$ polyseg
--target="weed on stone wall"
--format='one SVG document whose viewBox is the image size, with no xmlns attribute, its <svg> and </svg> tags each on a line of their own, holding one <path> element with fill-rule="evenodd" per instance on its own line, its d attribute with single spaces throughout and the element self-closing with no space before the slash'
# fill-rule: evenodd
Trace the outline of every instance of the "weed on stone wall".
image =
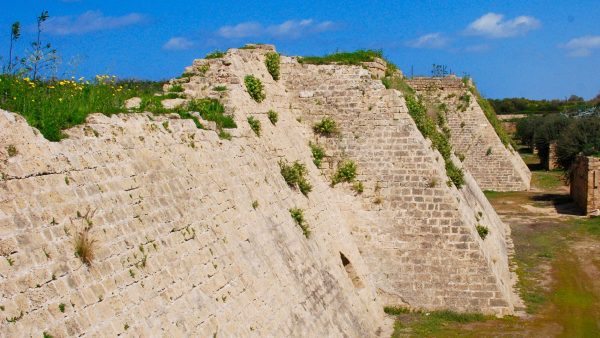
<svg viewBox="0 0 600 338">
<path fill-rule="evenodd" d="M 314 64 L 319 65 L 330 64 L 353 65 L 359 65 L 364 62 L 369 62 L 374 61 L 375 58 L 383 58 L 383 54 L 382 51 L 376 50 L 358 50 L 354 52 L 339 52 L 323 56 L 315 56 L 299 57 L 297 62 L 304 64 Z"/>
<path fill-rule="evenodd" d="M 281 174 L 286 182 L 290 187 L 296 188 L 296 187 L 300 190 L 302 194 L 306 196 L 312 190 L 312 186 L 305 176 L 308 174 L 306 166 L 298 161 L 293 162 L 291 165 L 283 160 L 279 162 L 280 170 Z"/>
<path fill-rule="evenodd" d="M 260 121 L 252 116 L 248 116 L 250 117 L 247 117 L 247 121 L 250 126 L 250 127 L 256 135 L 260 137 L 261 131 L 261 125 Z"/>
<path fill-rule="evenodd" d="M 224 55 L 225 57 L 225 52 L 219 51 L 220 50 L 216 50 L 212 52 L 207 54 L 205 57 L 205 59 L 215 59 L 222 58 Z"/>
<path fill-rule="evenodd" d="M 476 227 L 478 233 L 482 240 L 486 240 L 485 239 L 489 233 L 489 231 L 488 227 L 485 226 L 480 224 L 477 224 Z"/>
<path fill-rule="evenodd" d="M 18 153 L 16 146 L 11 144 L 12 145 L 8 145 L 6 149 L 7 149 L 7 153 L 9 157 L 13 157 L 17 155 Z"/>
<path fill-rule="evenodd" d="M 424 106 L 418 99 L 411 95 L 404 96 L 405 97 L 410 116 L 412 117 L 417 127 L 423 136 L 431 140 L 433 148 L 439 151 L 445 162 L 446 173 L 450 180 L 449 183 L 454 184 L 457 188 L 461 188 L 464 183 L 464 172 L 454 164 L 451 158 L 452 148 L 447 136 L 438 130 L 436 124 L 431 117 L 427 115 L 426 109 Z"/>
<path fill-rule="evenodd" d="M 309 238 L 311 233 L 309 225 L 306 222 L 304 218 L 303 210 L 299 208 L 290 208 L 289 211 L 292 218 L 299 227 L 301 228 L 304 235 L 307 239 Z"/>
<path fill-rule="evenodd" d="M 330 117 L 324 117 L 320 122 L 316 123 L 313 127 L 314 132 L 321 135 L 326 136 L 330 136 L 336 133 L 337 133 L 337 124 L 335 120 L 334 120 Z"/>
<path fill-rule="evenodd" d="M 313 163 L 319 168 L 320 168 L 322 161 L 322 159 L 326 156 L 325 149 L 321 146 L 315 143 L 309 142 L 309 147 L 310 147 L 313 159 Z"/>
<path fill-rule="evenodd" d="M 247 75 L 244 79 L 244 81 L 247 91 L 251 98 L 260 103 L 266 98 L 266 96 L 262 82 L 259 79 L 252 75 Z"/>
<path fill-rule="evenodd" d="M 331 185 L 334 186 L 339 183 L 344 182 L 352 182 L 356 178 L 357 170 L 357 166 L 355 162 L 351 160 L 346 160 L 339 164 L 337 170 L 333 176 L 331 180 Z"/>
<path fill-rule="evenodd" d="M 280 76 L 280 55 L 276 52 L 270 52 L 266 54 L 265 63 L 266 66 L 268 71 L 272 77 L 275 81 L 279 80 Z"/>
<path fill-rule="evenodd" d="M 269 121 L 274 125 L 278 122 L 278 113 L 276 111 L 270 110 L 267 113 Z"/>
</svg>

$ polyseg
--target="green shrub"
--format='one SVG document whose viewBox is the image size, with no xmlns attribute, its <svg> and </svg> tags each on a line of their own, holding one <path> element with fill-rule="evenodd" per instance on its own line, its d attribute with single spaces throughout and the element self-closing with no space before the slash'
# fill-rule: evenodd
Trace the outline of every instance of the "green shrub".
<svg viewBox="0 0 600 338">
<path fill-rule="evenodd" d="M 293 162 L 290 166 L 286 161 L 279 161 L 280 170 L 281 174 L 286 182 L 290 187 L 296 187 L 300 190 L 302 194 L 306 196 L 312 189 L 312 185 L 308 181 L 305 176 L 308 172 L 304 164 L 297 161 Z"/>
<path fill-rule="evenodd" d="M 332 178 L 332 186 L 334 186 L 338 183 L 345 182 L 353 182 L 356 177 L 357 166 L 354 161 L 350 160 L 346 160 L 342 162 L 342 163 L 338 165 L 338 169 Z"/>
<path fill-rule="evenodd" d="M 570 171 L 572 164 L 579 153 L 585 156 L 596 156 L 600 155 L 600 117 L 590 117 L 588 118 L 579 118 L 574 120 L 566 129 L 562 131 L 557 143 L 557 163 L 564 169 Z"/>
<path fill-rule="evenodd" d="M 271 75 L 272 77 L 275 81 L 279 80 L 280 74 L 280 56 L 278 53 L 274 52 L 270 52 L 266 54 L 266 56 L 265 63 L 268 71 Z"/>
<path fill-rule="evenodd" d="M 267 114 L 268 116 L 269 121 L 275 126 L 278 121 L 278 113 L 272 110 L 269 110 Z"/>
<path fill-rule="evenodd" d="M 238 128 L 232 116 L 225 115 L 225 108 L 218 100 L 214 99 L 196 99 L 189 102 L 186 108 L 190 111 L 194 111 L 199 113 L 202 118 L 206 120 L 215 122 L 218 129 L 220 131 L 224 128 Z"/>
<path fill-rule="evenodd" d="M 353 185 L 353 190 L 357 192 L 359 194 L 363 193 L 364 189 L 364 186 L 362 182 L 360 181 L 355 181 Z"/>
<path fill-rule="evenodd" d="M 405 307 L 391 306 L 386 306 L 384 307 L 384 311 L 386 314 L 393 315 L 397 315 L 411 313 L 411 311 L 410 309 Z"/>
<path fill-rule="evenodd" d="M 60 303 L 59 305 L 59 309 L 61 313 L 64 313 L 65 311 L 65 305 L 64 303 Z"/>
<path fill-rule="evenodd" d="M 185 72 L 183 73 L 178 77 L 181 78 L 190 78 L 196 74 L 189 72 Z"/>
<path fill-rule="evenodd" d="M 484 240 L 487 236 L 489 233 L 489 229 L 485 226 L 478 224 L 477 223 L 476 228 L 478 233 L 482 240 Z"/>
<path fill-rule="evenodd" d="M 326 156 L 325 149 L 319 145 L 311 142 L 309 142 L 309 146 L 311 149 L 313 160 L 313 164 L 314 162 L 315 166 L 320 167 L 322 162 L 322 159 Z"/>
<path fill-rule="evenodd" d="M 244 81 L 247 91 L 251 97 L 257 102 L 262 102 L 266 97 L 262 83 L 260 80 L 252 75 L 247 75 L 244 79 Z"/>
<path fill-rule="evenodd" d="M 382 79 L 382 83 L 385 87 L 387 89 L 395 89 L 399 91 L 405 95 L 414 95 L 415 93 L 414 89 L 408 85 L 402 77 L 398 76 L 387 76 Z"/>
<path fill-rule="evenodd" d="M 337 132 L 337 126 L 336 121 L 329 117 L 324 117 L 320 122 L 316 123 L 313 127 L 314 132 L 323 135 L 328 136 L 333 134 Z"/>
<path fill-rule="evenodd" d="M 218 135 L 220 139 L 231 140 L 232 138 L 231 134 L 225 131 L 221 130 Z"/>
<path fill-rule="evenodd" d="M 205 59 L 215 59 L 222 58 L 224 55 L 225 57 L 225 52 L 219 51 L 220 50 L 216 50 L 212 52 L 207 54 L 205 57 Z"/>
<path fill-rule="evenodd" d="M 304 235 L 307 239 L 309 238 L 311 233 L 310 228 L 306 222 L 304 218 L 303 210 L 299 208 L 290 208 L 289 211 L 292 218 L 295 222 L 302 230 Z"/>
<path fill-rule="evenodd" d="M 370 62 L 377 58 L 383 58 L 382 51 L 376 50 L 358 50 L 354 52 L 339 52 L 319 57 L 317 56 L 310 56 L 297 58 L 299 63 L 308 64 L 318 64 L 316 65 L 330 64 L 359 65 L 363 62 Z"/>
<path fill-rule="evenodd" d="M 169 92 L 173 93 L 177 93 L 184 92 L 184 88 L 181 85 L 177 84 L 175 85 L 174 85 L 169 88 Z"/>
<path fill-rule="evenodd" d="M 260 121 L 252 116 L 249 116 L 247 119 L 249 125 L 256 135 L 260 137 L 261 131 L 261 126 Z"/>
<path fill-rule="evenodd" d="M 407 95 L 405 97 L 409 113 L 413 119 L 417 127 L 424 137 L 428 138 L 432 141 L 432 145 L 434 149 L 438 150 L 444 159 L 445 163 L 446 173 L 450 180 L 457 188 L 461 188 L 464 183 L 464 172 L 453 163 L 451 157 L 452 149 L 447 136 L 437 130 L 436 124 L 431 117 L 427 115 L 426 108 L 413 95 Z"/>
<path fill-rule="evenodd" d="M 218 86 L 213 87 L 213 90 L 218 92 L 222 92 L 227 90 L 227 87 L 222 85 Z"/>
</svg>

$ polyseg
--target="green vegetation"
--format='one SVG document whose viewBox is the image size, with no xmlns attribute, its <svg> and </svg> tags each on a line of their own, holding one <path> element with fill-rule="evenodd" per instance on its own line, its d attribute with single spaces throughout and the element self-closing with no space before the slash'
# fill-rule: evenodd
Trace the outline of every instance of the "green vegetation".
<svg viewBox="0 0 600 338">
<path fill-rule="evenodd" d="M 321 166 L 322 160 L 326 155 L 325 150 L 324 148 L 317 144 L 310 142 L 309 141 L 309 146 L 311 149 L 312 156 L 313 158 L 313 162 L 318 168 Z"/>
<path fill-rule="evenodd" d="M 169 92 L 173 93 L 177 93 L 184 92 L 184 88 L 179 84 L 175 84 L 177 85 L 173 85 L 169 88 Z"/>
<path fill-rule="evenodd" d="M 402 77 L 398 76 L 387 76 L 382 79 L 382 83 L 385 87 L 387 89 L 394 89 L 398 90 L 404 94 L 405 96 L 408 95 L 414 95 L 415 93 L 414 89 L 408 85 Z M 390 64 L 389 62 L 388 65 Z"/>
<path fill-rule="evenodd" d="M 304 218 L 303 210 L 299 208 L 290 208 L 289 211 L 292 218 L 299 227 L 301 228 L 304 235 L 307 239 L 309 238 L 311 233 L 309 225 L 306 222 Z"/>
<path fill-rule="evenodd" d="M 283 160 L 279 162 L 280 170 L 281 174 L 286 182 L 290 187 L 296 187 L 300 190 L 302 194 L 306 196 L 312 190 L 312 186 L 305 176 L 309 173 L 308 172 L 305 165 L 297 161 L 294 162 L 290 165 Z"/>
<path fill-rule="evenodd" d="M 329 136 L 337 132 L 337 126 L 336 121 L 329 117 L 324 117 L 320 122 L 316 123 L 313 127 L 314 132 L 325 136 Z"/>
<path fill-rule="evenodd" d="M 219 51 L 220 50 L 216 50 L 212 52 L 207 54 L 205 57 L 205 59 L 215 59 L 222 58 L 224 55 L 225 57 L 225 52 Z"/>
<path fill-rule="evenodd" d="M 579 118 L 573 119 L 569 125 L 562 131 L 558 139 L 556 151 L 557 155 L 557 162 L 560 167 L 570 172 L 571 166 L 578 154 L 582 154 L 586 156 L 591 156 L 600 154 L 600 117 L 591 117 L 589 118 Z"/>
<path fill-rule="evenodd" d="M 252 116 L 248 116 L 250 117 L 247 117 L 247 121 L 250 126 L 250 127 L 256 135 L 260 137 L 261 131 L 261 125 L 260 121 Z"/>
<path fill-rule="evenodd" d="M 43 333 L 43 338 L 54 338 L 54 336 L 53 336 L 49 333 L 45 331 Z"/>
<path fill-rule="evenodd" d="M 359 194 L 362 194 L 364 190 L 364 186 L 362 182 L 360 181 L 355 181 L 353 185 L 353 190 Z"/>
<path fill-rule="evenodd" d="M 359 65 L 363 62 L 370 62 L 377 58 L 383 58 L 382 51 L 374 50 L 358 50 L 354 52 L 339 52 L 330 54 L 323 56 L 315 56 L 299 57 L 298 62 L 306 64 L 314 64 L 319 65 L 330 64 Z"/>
<path fill-rule="evenodd" d="M 387 314 L 397 316 L 392 337 L 402 337 L 408 334 L 412 337 L 438 337 L 448 332 L 447 327 L 451 325 L 472 323 L 475 322 L 481 322 L 493 319 L 493 317 L 477 313 L 459 313 L 448 310 L 443 310 L 426 312 L 417 310 L 412 310 L 400 307 L 385 307 L 384 310 Z"/>
<path fill-rule="evenodd" d="M 278 122 L 278 113 L 276 111 L 270 110 L 267 113 L 269 121 L 274 125 Z"/>
<path fill-rule="evenodd" d="M 356 178 L 357 166 L 354 161 L 350 160 L 346 160 L 339 164 L 336 173 L 333 175 L 331 185 L 334 186 L 339 183 L 344 182 L 352 182 Z"/>
<path fill-rule="evenodd" d="M 65 311 L 65 305 L 64 303 L 60 303 L 59 305 L 59 309 L 61 313 L 64 313 Z"/>
<path fill-rule="evenodd" d="M 280 56 L 278 53 L 274 52 L 270 52 L 266 54 L 265 64 L 269 73 L 275 81 L 279 80 L 280 76 Z"/>
<path fill-rule="evenodd" d="M 259 205 L 259 202 L 256 200 L 255 199 L 252 203 L 252 207 L 253 209 L 257 209 Z"/>
<path fill-rule="evenodd" d="M 262 102 L 266 97 L 266 96 L 262 82 L 257 78 L 252 75 L 247 75 L 244 79 L 244 81 L 247 91 L 251 97 L 257 102 Z"/>
<path fill-rule="evenodd" d="M 489 233 L 489 228 L 483 225 L 477 224 L 476 227 L 476 229 L 478 233 L 482 240 L 486 240 L 485 239 Z"/>
<path fill-rule="evenodd" d="M 416 125 L 424 137 L 428 138 L 432 141 L 432 145 L 434 149 L 438 150 L 444 159 L 445 163 L 446 173 L 450 180 L 457 188 L 461 188 L 464 183 L 464 172 L 454 164 L 451 159 L 451 155 L 452 149 L 450 144 L 446 135 L 438 131 L 436 124 L 431 117 L 427 115 L 426 109 L 421 102 L 411 95 L 405 97 L 409 112 Z"/>
<path fill-rule="evenodd" d="M 228 88 L 226 86 L 220 85 L 221 86 L 217 86 L 213 87 L 213 90 L 218 92 L 222 92 L 227 91 Z"/>
<path fill-rule="evenodd" d="M 212 121 L 216 123 L 217 128 L 221 133 L 223 129 L 227 129 L 238 128 L 232 116 L 225 115 L 225 108 L 218 100 L 214 99 L 197 99 L 189 102 L 185 110 L 198 112 L 202 118 L 208 121 Z"/>
<path fill-rule="evenodd" d="M 534 100 L 522 98 L 489 99 L 490 103 L 498 114 L 545 114 L 562 113 L 576 111 L 592 106 L 600 104 L 600 93 L 595 98 L 587 102 L 581 97 L 572 94 L 568 99 L 562 100 Z"/>
</svg>

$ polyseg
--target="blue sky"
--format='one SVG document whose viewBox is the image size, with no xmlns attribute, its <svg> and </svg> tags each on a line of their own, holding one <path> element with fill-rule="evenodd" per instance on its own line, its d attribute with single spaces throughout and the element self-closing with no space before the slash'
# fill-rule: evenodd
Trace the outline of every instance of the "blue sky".
<svg viewBox="0 0 600 338">
<path fill-rule="evenodd" d="M 4 4 L 0 19 L 0 54 L 5 62 L 8 51 L 10 24 L 19 20 L 23 27 L 23 35 L 16 49 L 22 54 L 32 37 L 35 18 L 43 9 L 48 10 L 51 18 L 45 25 L 43 38 L 57 48 L 63 60 L 62 70 L 89 77 L 99 73 L 146 79 L 166 79 L 180 75 L 184 67 L 213 50 L 240 46 L 247 42 L 274 43 L 279 51 L 287 55 L 320 55 L 338 50 L 349 51 L 361 48 L 382 49 L 387 58 L 394 62 L 407 74 L 429 74 L 432 64 L 445 64 L 458 75 L 468 74 L 472 76 L 483 94 L 488 97 L 564 98 L 574 93 L 589 99 L 600 92 L 600 1 L 405 1 L 212 1 L 186 0 L 177 1 L 97 0 L 18 0 Z"/>
</svg>

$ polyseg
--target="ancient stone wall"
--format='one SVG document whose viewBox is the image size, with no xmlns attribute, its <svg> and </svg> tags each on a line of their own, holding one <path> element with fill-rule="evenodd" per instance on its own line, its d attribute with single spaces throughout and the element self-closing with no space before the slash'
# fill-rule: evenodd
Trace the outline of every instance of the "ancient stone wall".
<svg viewBox="0 0 600 338">
<path fill-rule="evenodd" d="M 49 143 L 18 115 L 0 112 L 0 173 L 0 300 L 1 310 L 0 337 L 41 336 L 44 331 L 55 337 L 91 336 L 191 336 L 206 337 L 261 336 L 339 336 L 374 337 L 381 333 L 383 308 L 367 276 L 367 270 L 342 214 L 336 209 L 334 193 L 315 168 L 308 168 L 313 189 L 308 198 L 287 186 L 279 172 L 278 160 L 285 156 L 311 164 L 302 126 L 288 114 L 281 114 L 277 127 L 262 119 L 264 136 L 258 139 L 245 124 L 245 114 L 238 119 L 239 128 L 232 141 L 220 140 L 215 132 L 198 130 L 191 121 L 137 114 L 108 117 L 93 115 L 86 125 L 69 130 L 70 137 L 59 143 Z M 76 237 L 88 227 L 95 257 L 88 268 L 74 253 Z M 287 211 L 293 207 L 302 208 L 313 235 L 306 239 Z M 10 144 L 18 153 L 10 158 L 5 149 Z"/>
<path fill-rule="evenodd" d="M 571 196 L 577 206 L 584 214 L 600 216 L 600 158 L 596 157 L 591 157 L 579 156 L 576 160 L 572 167 L 570 191 Z"/>
<path fill-rule="evenodd" d="M 336 120 L 340 129 L 335 137 L 316 137 L 314 141 L 326 146 L 330 157 L 323 171 L 329 177 L 342 159 L 356 160 L 359 170 L 358 180 L 364 182 L 365 190 L 360 196 L 362 208 L 369 222 L 355 224 L 353 231 L 363 256 L 371 270 L 371 277 L 386 304 L 432 309 L 449 308 L 460 311 L 481 311 L 500 314 L 511 313 L 517 301 L 512 289 L 514 279 L 508 268 L 507 254 L 510 250 L 510 230 L 500 221 L 474 181 L 467 172 L 467 185 L 460 190 L 448 186 L 442 157 L 419 132 L 408 113 L 404 99 L 398 91 L 385 89 L 380 81 L 373 81 L 368 71 L 359 67 L 299 65 L 293 60 L 285 59 L 282 76 L 296 101 L 292 101 L 294 110 L 309 126 L 328 116 Z M 490 228 L 491 235 L 482 241 L 474 228 L 479 222 Z M 351 194 L 350 185 L 341 188 Z"/>
<path fill-rule="evenodd" d="M 482 190 L 509 191 L 528 190 L 530 186 L 531 172 L 515 150 L 510 145 L 504 146 L 479 105 L 476 98 L 458 77 L 449 76 L 442 78 L 417 78 L 407 81 L 428 103 L 438 113 L 444 114 L 450 133 L 450 141 L 454 149 L 459 156 L 464 157 L 463 164 L 473 176 Z M 445 109 L 439 108 L 442 103 Z"/>
</svg>

